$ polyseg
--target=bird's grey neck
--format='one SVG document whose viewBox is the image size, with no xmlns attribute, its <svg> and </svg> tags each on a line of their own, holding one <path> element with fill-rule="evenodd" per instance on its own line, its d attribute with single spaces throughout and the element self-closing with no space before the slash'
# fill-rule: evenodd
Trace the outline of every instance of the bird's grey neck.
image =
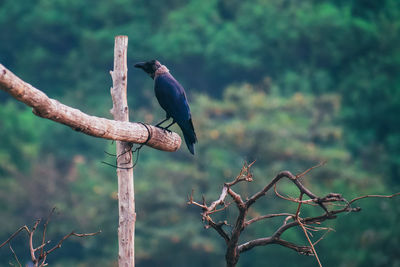
<svg viewBox="0 0 400 267">
<path fill-rule="evenodd" d="M 169 73 L 169 71 L 167 67 L 163 65 L 160 65 L 162 66 L 158 68 L 155 72 L 155 77 L 153 78 L 155 78 L 163 74 L 168 73 Z"/>
</svg>

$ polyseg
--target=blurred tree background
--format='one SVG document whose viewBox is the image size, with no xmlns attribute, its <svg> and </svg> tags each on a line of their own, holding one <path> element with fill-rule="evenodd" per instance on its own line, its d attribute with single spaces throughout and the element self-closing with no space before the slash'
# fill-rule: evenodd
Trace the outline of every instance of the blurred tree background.
<svg viewBox="0 0 400 267">
<path fill-rule="evenodd" d="M 144 148 L 135 171 L 135 183 L 137 211 L 136 248 L 137 266 L 223 266 L 225 244 L 213 230 L 204 230 L 198 209 L 186 206 L 186 196 L 194 189 L 198 199 L 203 192 L 209 202 L 219 195 L 223 183 L 232 179 L 240 169 L 243 161 L 257 160 L 254 168 L 255 182 L 240 188 L 245 195 L 257 191 L 282 169 L 298 173 L 326 159 L 327 164 L 309 174 L 305 181 L 316 193 L 341 192 L 347 199 L 369 193 L 385 194 L 400 191 L 400 0 L 254 0 L 250 1 L 228 0 L 173 0 L 160 2 L 155 0 L 74 1 L 58 0 L 0 0 L 0 62 L 23 79 L 59 101 L 93 115 L 111 118 L 109 111 L 112 105 L 109 90 L 112 83 L 108 71 L 112 69 L 114 35 L 129 35 L 129 63 L 128 94 L 132 121 L 158 122 L 164 115 L 155 99 L 151 79 L 131 65 L 135 62 L 156 58 L 166 65 L 187 90 L 198 138 L 197 153 L 193 158 L 184 147 L 174 154 Z M 103 151 L 114 152 L 112 142 L 81 135 L 64 126 L 34 116 L 29 109 L 0 91 L 0 241 L 4 240 L 21 225 L 33 223 L 36 218 L 46 217 L 54 205 L 58 212 L 49 226 L 49 237 L 53 242 L 72 230 L 80 232 L 104 231 L 91 239 L 68 239 L 60 250 L 50 255 L 48 262 L 53 266 L 115 266 L 117 262 L 117 181 L 114 169 L 100 162 L 114 162 Z M 361 213 L 343 216 L 327 225 L 335 228 L 315 247 L 324 266 L 400 266 L 400 200 L 367 199 L 359 203 L 363 209 Z M 242 255 L 238 266 L 315 266 L 315 260 L 278 246 L 258 247 Z M 270 212 L 293 212 L 295 207 L 271 196 L 256 205 L 252 215 Z M 243 241 L 271 233 L 280 220 L 255 224 L 243 235 Z M 13 247 L 23 263 L 28 261 L 27 238 L 22 235 L 13 241 Z M 0 249 L 0 266 L 7 266 L 13 259 L 9 248 Z M 283 238 L 306 243 L 302 232 L 293 230 Z M 287 194 L 294 192 L 290 185 L 283 184 L 280 189 Z M 228 210 L 224 213 L 228 218 L 234 211 Z"/>
</svg>

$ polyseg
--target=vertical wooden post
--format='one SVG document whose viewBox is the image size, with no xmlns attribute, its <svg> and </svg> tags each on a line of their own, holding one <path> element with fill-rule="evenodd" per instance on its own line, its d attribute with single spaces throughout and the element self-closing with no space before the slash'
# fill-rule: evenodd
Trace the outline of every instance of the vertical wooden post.
<svg viewBox="0 0 400 267">
<path fill-rule="evenodd" d="M 135 211 L 133 169 L 128 167 L 132 166 L 132 154 L 130 150 L 129 143 L 126 142 L 116 141 L 117 166 L 122 168 L 117 168 L 118 182 L 119 219 L 118 237 L 119 243 L 119 267 L 134 267 L 134 241 L 136 214 Z M 128 36 L 115 36 L 114 59 L 114 70 L 110 72 L 113 82 L 113 86 L 111 89 L 111 94 L 113 101 L 113 107 L 110 111 L 115 120 L 124 121 L 129 121 L 129 112 L 127 102 L 127 56 Z"/>
</svg>

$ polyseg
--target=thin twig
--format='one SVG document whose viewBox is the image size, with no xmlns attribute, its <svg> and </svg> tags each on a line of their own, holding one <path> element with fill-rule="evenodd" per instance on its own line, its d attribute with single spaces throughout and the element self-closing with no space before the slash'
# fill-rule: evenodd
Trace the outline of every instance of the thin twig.
<svg viewBox="0 0 400 267">
<path fill-rule="evenodd" d="M 297 218 L 297 221 L 301 228 L 302 228 L 305 235 L 310 245 L 314 255 L 320 267 L 322 267 L 322 265 L 317 254 L 314 246 L 308 235 L 307 231 L 302 223 L 301 224 L 300 218 Z"/>
<path fill-rule="evenodd" d="M 11 251 L 13 254 L 13 255 L 19 266 L 19 267 L 23 267 L 22 266 L 16 254 L 11 245 L 11 243 L 9 243 L 9 247 Z"/>
<path fill-rule="evenodd" d="M 282 199 L 296 203 L 300 203 L 309 205 L 313 206 L 317 206 L 317 204 L 315 204 L 315 199 L 301 200 L 301 201 L 295 198 L 291 197 L 287 197 L 280 194 L 277 189 L 277 183 L 275 183 L 274 186 L 274 192 L 276 196 Z"/>
<path fill-rule="evenodd" d="M 322 240 L 324 239 L 324 237 L 330 232 L 335 230 L 331 228 L 327 228 L 327 231 L 323 233 L 323 234 L 316 242 L 315 241 L 313 245 L 315 246 L 317 244 Z"/>
<path fill-rule="evenodd" d="M 253 177 L 251 172 L 250 171 L 251 166 L 256 162 L 255 159 L 252 163 L 248 164 L 246 163 L 248 162 L 244 162 L 243 166 L 240 172 L 232 182 L 224 184 L 227 185 L 225 186 L 231 187 L 239 182 L 244 181 L 250 182 L 253 181 L 252 177 Z"/>
<path fill-rule="evenodd" d="M 45 238 L 47 227 L 51 217 L 54 212 L 56 208 L 54 206 L 53 208 L 49 214 L 44 225 L 42 239 L 42 243 L 40 250 L 40 258 L 43 258 L 43 250 L 46 243 Z"/>
<path fill-rule="evenodd" d="M 286 216 L 293 217 L 296 215 L 289 213 L 281 213 L 277 214 L 270 214 L 259 216 L 245 222 L 246 227 L 247 226 L 253 223 L 261 220 L 266 219 L 282 216 Z"/>
<path fill-rule="evenodd" d="M 67 239 L 72 236 L 82 237 L 93 236 L 98 234 L 101 233 L 101 230 L 98 231 L 94 233 L 80 234 L 73 232 L 70 233 L 64 236 L 54 247 L 49 250 L 45 252 L 45 256 L 51 253 L 56 249 L 60 248 L 63 242 Z"/>
<path fill-rule="evenodd" d="M 306 228 L 301 221 L 299 216 L 301 208 L 302 202 L 303 192 L 300 192 L 299 201 L 297 209 L 295 216 L 295 218 L 300 226 L 303 230 L 306 237 L 310 245 L 314 255 L 317 260 L 320 267 L 322 267 L 322 266 L 319 259 L 314 246 L 310 239 L 307 231 Z"/>
<path fill-rule="evenodd" d="M 390 195 L 366 195 L 358 197 L 353 199 L 348 203 L 349 205 L 361 199 L 368 198 L 392 198 L 400 195 L 400 192 Z"/>
<path fill-rule="evenodd" d="M 29 228 L 25 225 L 21 227 L 15 232 L 5 241 L 0 245 L 0 248 L 4 246 L 6 244 L 10 242 L 17 234 L 23 230 L 25 230 L 29 235 L 30 233 L 30 232 Z"/>
<path fill-rule="evenodd" d="M 304 176 L 309 172 L 314 169 L 322 166 L 326 164 L 327 161 L 323 161 L 318 164 L 308 169 L 302 173 L 300 174 L 298 174 L 294 177 L 297 179 L 298 179 Z"/>
<path fill-rule="evenodd" d="M 36 248 L 34 249 L 35 253 L 36 251 L 43 248 L 50 243 L 52 242 L 49 240 L 47 241 L 46 241 Z M 43 255 L 41 255 L 40 257 L 39 255 L 39 259 L 43 258 Z"/>
<path fill-rule="evenodd" d="M 31 258 L 33 262 L 33 263 L 37 263 L 37 259 L 36 259 L 34 247 L 33 242 L 33 237 L 35 230 L 36 232 L 37 227 L 41 220 L 40 219 L 36 220 L 36 221 L 29 234 L 29 246 L 30 250 Z"/>
<path fill-rule="evenodd" d="M 295 218 L 298 219 L 299 217 L 301 207 L 303 194 L 301 191 L 299 198 L 298 206 L 297 210 L 295 214 Z"/>
</svg>

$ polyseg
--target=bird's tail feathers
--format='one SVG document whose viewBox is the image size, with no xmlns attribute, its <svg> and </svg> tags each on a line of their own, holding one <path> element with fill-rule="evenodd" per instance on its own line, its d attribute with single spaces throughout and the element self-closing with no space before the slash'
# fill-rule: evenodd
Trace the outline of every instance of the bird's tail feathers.
<svg viewBox="0 0 400 267">
<path fill-rule="evenodd" d="M 197 141 L 197 138 L 194 129 L 191 117 L 189 120 L 189 121 L 182 122 L 178 122 L 179 125 L 182 130 L 186 145 L 193 156 L 195 152 L 194 145 Z"/>
</svg>

